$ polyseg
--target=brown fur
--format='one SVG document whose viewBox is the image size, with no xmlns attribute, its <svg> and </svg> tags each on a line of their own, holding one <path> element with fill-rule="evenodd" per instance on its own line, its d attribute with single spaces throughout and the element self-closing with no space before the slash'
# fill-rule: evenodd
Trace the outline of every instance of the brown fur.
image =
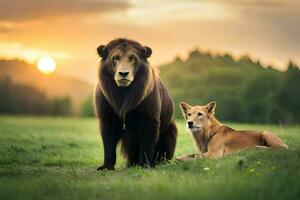
<svg viewBox="0 0 300 200">
<path fill-rule="evenodd" d="M 184 117 L 189 125 L 190 122 L 189 128 L 193 134 L 194 139 L 201 154 L 191 154 L 183 156 L 176 158 L 179 160 L 185 160 L 197 157 L 212 158 L 219 158 L 233 153 L 241 150 L 246 149 L 253 147 L 274 148 L 288 148 L 288 146 L 277 136 L 271 132 L 267 131 L 237 131 L 227 126 L 222 125 L 216 118 L 214 114 L 216 105 L 216 103 L 212 102 L 204 106 L 191 106 L 183 102 L 180 105 Z"/>
<path fill-rule="evenodd" d="M 171 159 L 174 153 L 176 142 L 177 130 L 174 122 L 171 120 L 173 111 L 173 102 L 162 82 L 159 77 L 156 69 L 148 64 L 147 58 L 151 55 L 152 50 L 148 47 L 144 47 L 135 41 L 124 39 L 117 39 L 112 41 L 107 45 L 98 47 L 98 53 L 102 58 L 101 64 L 99 70 L 99 82 L 95 91 L 95 102 L 96 112 L 99 119 L 102 138 L 104 146 L 104 164 L 98 169 L 113 169 L 116 161 L 116 146 L 119 141 L 122 141 L 122 151 L 128 162 L 128 166 L 136 165 L 145 166 L 152 166 L 161 161 Z M 129 72 L 130 84 L 119 86 L 117 82 L 121 79 L 118 75 L 118 72 L 125 69 Z M 132 62 L 131 56 L 135 57 L 135 62 Z M 115 61 L 116 56 L 119 60 Z"/>
</svg>

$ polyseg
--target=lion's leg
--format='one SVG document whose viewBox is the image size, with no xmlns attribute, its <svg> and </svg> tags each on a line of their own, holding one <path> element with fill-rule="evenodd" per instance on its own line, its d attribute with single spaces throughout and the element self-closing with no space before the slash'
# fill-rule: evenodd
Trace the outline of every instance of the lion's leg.
<svg viewBox="0 0 300 200">
<path fill-rule="evenodd" d="M 177 128 L 174 122 L 172 120 L 169 126 L 164 132 L 160 133 L 159 140 L 155 147 L 155 151 L 154 155 L 153 162 L 154 165 L 164 161 L 171 160 L 174 154 L 175 149 L 176 145 L 177 132 Z"/>
<path fill-rule="evenodd" d="M 159 124 L 151 120 L 144 120 L 146 121 L 142 121 L 140 126 L 141 130 L 138 132 L 142 134 L 140 136 L 139 134 L 140 140 L 139 147 L 139 151 L 138 164 L 143 167 L 148 167 L 153 166 L 153 162 L 152 162 L 154 158 L 155 146 L 159 138 Z"/>
<path fill-rule="evenodd" d="M 101 124 L 101 132 L 104 150 L 104 161 L 103 165 L 97 168 L 97 170 L 102 170 L 106 169 L 110 170 L 114 170 L 114 166 L 116 162 L 116 148 L 117 144 L 121 137 L 120 132 L 117 127 L 113 126 L 106 122 L 102 121 Z"/>
<path fill-rule="evenodd" d="M 131 126 L 127 125 L 127 127 L 125 131 L 124 130 L 124 134 L 122 142 L 122 151 L 125 156 L 127 159 L 127 167 L 132 167 L 138 164 L 138 145 L 137 136 Z"/>
</svg>

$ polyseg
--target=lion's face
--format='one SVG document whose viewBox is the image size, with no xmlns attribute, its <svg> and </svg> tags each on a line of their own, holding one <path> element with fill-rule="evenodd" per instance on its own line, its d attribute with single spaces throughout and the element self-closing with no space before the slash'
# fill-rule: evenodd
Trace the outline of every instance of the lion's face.
<svg viewBox="0 0 300 200">
<path fill-rule="evenodd" d="M 115 81 L 118 87 L 125 87 L 129 86 L 134 79 L 138 66 L 139 68 L 138 61 L 138 54 L 135 49 L 131 49 L 127 51 L 121 51 L 120 49 L 116 49 L 118 50 L 114 51 L 110 54 L 108 59 L 109 59 L 113 66 L 114 78 Z"/>
<path fill-rule="evenodd" d="M 121 40 L 112 44 L 110 43 L 106 46 L 101 45 L 97 50 L 99 55 L 102 57 L 102 62 L 105 62 L 108 71 L 118 87 L 128 87 L 134 80 L 139 68 L 144 67 L 143 62 L 146 62 L 146 59 L 150 56 L 152 51 L 149 47 L 144 47 L 137 43 L 132 43 L 127 40 Z"/>
</svg>

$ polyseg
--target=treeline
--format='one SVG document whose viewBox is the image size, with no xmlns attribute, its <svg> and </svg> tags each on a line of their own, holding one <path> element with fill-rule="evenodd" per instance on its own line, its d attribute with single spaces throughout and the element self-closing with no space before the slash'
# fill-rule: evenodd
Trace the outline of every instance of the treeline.
<svg viewBox="0 0 300 200">
<path fill-rule="evenodd" d="M 218 55 L 213 55 L 210 53 L 193 50 L 186 61 L 178 58 L 173 62 L 159 67 L 161 78 L 170 92 L 175 104 L 175 118 L 182 118 L 178 102 L 185 101 L 193 105 L 198 105 L 205 104 L 213 100 L 217 101 L 217 108 L 216 115 L 223 121 L 227 121 L 251 123 L 278 123 L 295 124 L 300 123 L 300 73 L 299 66 L 292 62 L 289 63 L 286 71 L 281 71 L 275 70 L 273 66 L 262 66 L 259 60 L 253 60 L 248 56 L 244 56 L 239 59 L 234 59 L 230 54 Z M 0 81 L 0 114 L 21 114 L 44 115 L 73 115 L 72 105 L 69 97 L 51 98 L 47 97 L 44 93 L 34 87 L 14 82 L 9 78 L 2 78 Z M 80 116 L 95 116 L 93 106 L 92 96 L 88 96 L 84 102 L 80 102 Z"/>
<path fill-rule="evenodd" d="M 284 123 L 293 124 L 300 123 L 300 78 L 300 74 L 299 67 L 292 63 L 290 63 L 288 69 L 280 75 L 275 75 L 274 73 L 260 74 L 255 78 L 250 81 L 246 82 L 241 90 L 241 96 L 242 98 L 239 103 L 241 108 L 244 113 L 240 120 L 240 121 L 251 122 L 278 123 Z M 238 119 L 234 120 L 237 121 Z"/>
<path fill-rule="evenodd" d="M 52 98 L 50 99 L 42 92 L 31 86 L 26 85 L 13 82 L 9 77 L 0 80 L 0 114 L 13 114 L 28 115 L 26 114 L 35 115 L 72 115 L 72 108 L 70 99 L 67 97 Z"/>
<path fill-rule="evenodd" d="M 299 68 L 295 63 L 290 62 L 286 71 L 283 72 L 275 70 L 272 66 L 263 67 L 259 61 L 253 61 L 248 55 L 236 60 L 228 54 L 222 55 L 213 55 L 209 53 L 194 50 L 189 54 L 189 58 L 185 61 L 178 58 L 172 63 L 160 67 L 161 76 L 172 96 L 175 103 L 175 117 L 182 118 L 178 105 L 180 101 L 185 101 L 193 105 L 201 105 L 213 100 L 217 101 L 217 116 L 223 121 L 229 121 L 251 123 L 280 123 L 295 124 L 300 122 L 300 73 Z"/>
<path fill-rule="evenodd" d="M 216 115 L 222 121 L 240 122 L 249 123 L 272 123 L 295 124 L 300 123 L 300 71 L 298 66 L 294 62 L 289 62 L 287 70 L 282 72 L 277 70 L 272 66 L 263 67 L 259 61 L 254 61 L 248 56 L 244 56 L 236 61 L 230 54 L 220 55 L 214 55 L 196 50 L 190 53 L 189 58 L 185 61 L 178 58 L 172 63 L 159 67 L 161 77 L 170 92 L 175 104 L 175 117 L 182 120 L 182 115 L 179 106 L 179 102 L 185 101 L 193 105 L 201 105 L 213 100 L 217 101 L 217 108 Z M 81 116 L 94 116 L 92 96 L 89 96 L 81 106 Z"/>
<path fill-rule="evenodd" d="M 80 116 L 85 117 L 94 117 L 95 115 L 93 101 L 93 96 L 91 95 L 89 95 L 82 103 L 80 107 Z"/>
</svg>

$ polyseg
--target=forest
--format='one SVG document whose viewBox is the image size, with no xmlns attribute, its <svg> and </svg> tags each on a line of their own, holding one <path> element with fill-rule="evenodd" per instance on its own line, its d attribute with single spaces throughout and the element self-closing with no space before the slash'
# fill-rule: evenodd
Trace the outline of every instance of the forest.
<svg viewBox="0 0 300 200">
<path fill-rule="evenodd" d="M 175 117 L 182 117 L 178 105 L 180 101 L 184 101 L 193 105 L 203 105 L 214 99 L 217 103 L 216 115 L 223 121 L 255 123 L 284 123 L 292 124 L 299 123 L 300 109 L 300 92 L 299 88 L 300 82 L 300 74 L 299 67 L 290 60 L 286 71 L 278 71 L 272 66 L 263 66 L 259 60 L 255 61 L 246 55 L 238 59 L 234 59 L 231 55 L 227 54 L 221 55 L 214 55 L 208 52 L 203 52 L 196 49 L 189 53 L 188 59 L 184 61 L 178 58 L 173 62 L 160 67 L 160 74 L 171 94 L 175 103 L 176 110 Z"/>
<path fill-rule="evenodd" d="M 178 57 L 172 62 L 158 67 L 160 71 L 161 78 L 166 85 L 175 103 L 175 118 L 181 118 L 181 113 L 178 105 L 182 100 L 192 105 L 203 105 L 213 100 L 217 102 L 216 116 L 222 121 L 256 123 L 289 124 L 296 124 L 300 122 L 300 92 L 299 88 L 300 82 L 300 70 L 296 63 L 290 61 L 285 71 L 277 71 L 274 66 L 263 66 L 259 60 L 255 60 L 246 55 L 236 59 L 230 54 L 213 54 L 209 52 L 205 52 L 195 49 L 190 52 L 188 58 L 183 60 Z M 15 82 L 8 77 L 0 79 L 0 114 L 20 114 L 43 115 L 79 115 L 85 117 L 94 117 L 92 93 L 88 95 L 79 102 L 79 111 L 75 112 L 69 97 L 67 96 L 49 97 L 38 89 L 32 86 Z"/>
<path fill-rule="evenodd" d="M 57 115 L 61 116 L 66 115 L 72 115 L 72 107 L 71 103 L 70 98 L 66 96 L 62 97 L 49 98 L 43 92 L 33 87 L 25 84 L 15 83 L 8 77 L 0 80 L 0 114 L 21 115 Z"/>
</svg>

